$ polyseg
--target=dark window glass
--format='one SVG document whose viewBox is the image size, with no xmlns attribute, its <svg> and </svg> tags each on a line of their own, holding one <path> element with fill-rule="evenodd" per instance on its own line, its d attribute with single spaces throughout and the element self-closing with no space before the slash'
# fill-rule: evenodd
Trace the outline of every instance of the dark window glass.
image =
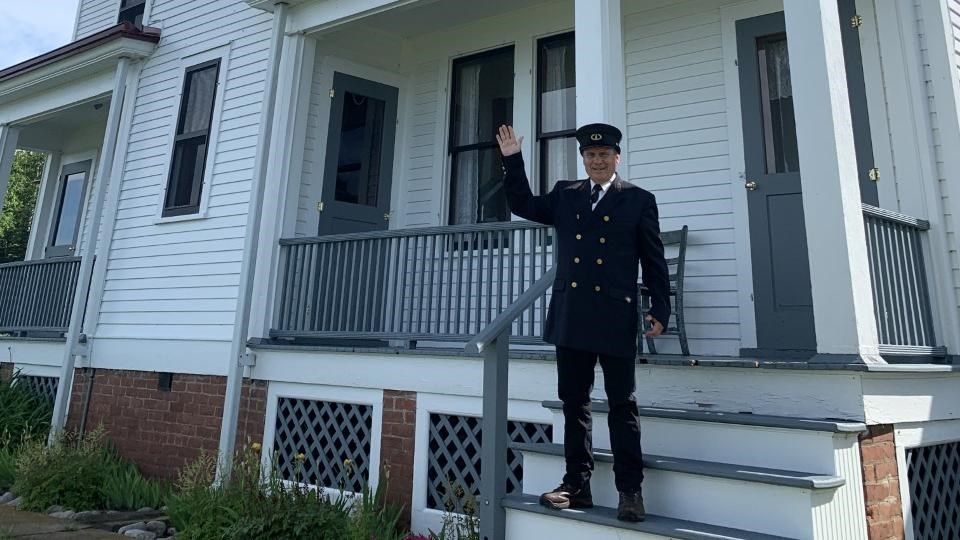
<svg viewBox="0 0 960 540">
<path fill-rule="evenodd" d="M 451 200 L 449 221 L 454 224 L 506 221 L 509 217 L 503 185 L 498 146 L 495 137 L 499 125 L 512 123 L 514 73 L 514 50 L 512 46 L 456 60 L 453 65 L 452 104 L 450 150 L 452 158 Z"/>
<path fill-rule="evenodd" d="M 763 38 L 758 41 L 758 58 L 764 138 L 765 161 L 768 174 L 799 171 L 799 161 L 788 52 L 786 36 L 780 35 Z"/>
<path fill-rule="evenodd" d="M 353 203 L 376 207 L 378 203 L 378 193 L 381 173 L 380 169 L 384 127 L 384 116 L 386 103 L 382 100 L 346 91 L 344 97 L 335 196 L 336 201 Z"/>
<path fill-rule="evenodd" d="M 84 190 L 87 174 L 86 171 L 65 175 L 60 206 L 52 246 L 73 246 L 76 242 L 81 210 L 82 208 Z"/>
<path fill-rule="evenodd" d="M 196 213 L 199 209 L 210 131 L 220 65 L 220 61 L 216 60 L 187 69 L 181 103 L 163 215 L 168 216 Z"/>
<path fill-rule="evenodd" d="M 573 33 L 569 33 L 538 40 L 537 71 L 537 91 L 538 99 L 537 132 L 540 154 L 540 183 L 541 193 L 547 193 L 557 180 L 578 178 L 580 160 L 575 136 L 576 120 L 575 42 Z"/>
<path fill-rule="evenodd" d="M 133 23 L 136 27 L 141 28 L 143 27 L 143 17 L 145 9 L 146 0 L 122 0 L 118 18 L 118 23 L 127 21 Z"/>
</svg>

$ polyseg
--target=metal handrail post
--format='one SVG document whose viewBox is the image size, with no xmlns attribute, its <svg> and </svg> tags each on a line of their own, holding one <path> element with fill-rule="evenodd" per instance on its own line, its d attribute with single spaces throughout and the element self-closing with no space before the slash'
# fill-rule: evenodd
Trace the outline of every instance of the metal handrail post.
<svg viewBox="0 0 960 540">
<path fill-rule="evenodd" d="M 506 489 L 506 466 L 508 437 L 507 428 L 509 349 L 510 326 L 508 326 L 483 352 L 483 409 L 481 454 L 482 464 L 480 488 L 481 502 L 479 513 L 480 537 L 484 540 L 502 540 L 505 536 L 505 510 L 502 503 Z"/>
</svg>

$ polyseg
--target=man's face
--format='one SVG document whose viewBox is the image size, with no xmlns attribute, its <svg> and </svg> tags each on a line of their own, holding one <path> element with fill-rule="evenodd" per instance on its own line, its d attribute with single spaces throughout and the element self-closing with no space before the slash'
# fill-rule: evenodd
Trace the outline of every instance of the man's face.
<svg viewBox="0 0 960 540">
<path fill-rule="evenodd" d="M 582 150 L 582 156 L 584 167 L 589 177 L 593 182 L 600 183 L 606 182 L 612 178 L 620 161 L 620 156 L 613 148 L 607 147 L 593 147 Z"/>
</svg>

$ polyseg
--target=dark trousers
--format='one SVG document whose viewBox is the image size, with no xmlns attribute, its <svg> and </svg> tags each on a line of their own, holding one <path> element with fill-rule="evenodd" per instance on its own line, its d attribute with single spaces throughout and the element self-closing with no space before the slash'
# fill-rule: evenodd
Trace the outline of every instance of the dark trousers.
<svg viewBox="0 0 960 540">
<path fill-rule="evenodd" d="M 566 465 L 565 483 L 575 486 L 581 485 L 589 480 L 594 467 L 592 451 L 592 423 L 590 403 L 590 393 L 594 384 L 594 370 L 598 359 L 603 370 L 606 395 L 609 403 L 608 423 L 614 462 L 615 483 L 619 492 L 640 490 L 643 477 L 643 469 L 638 412 L 635 396 L 635 361 L 631 359 L 614 357 L 565 348 L 557 347 L 558 386 L 559 397 L 562 402 L 565 421 L 564 446 Z"/>
</svg>

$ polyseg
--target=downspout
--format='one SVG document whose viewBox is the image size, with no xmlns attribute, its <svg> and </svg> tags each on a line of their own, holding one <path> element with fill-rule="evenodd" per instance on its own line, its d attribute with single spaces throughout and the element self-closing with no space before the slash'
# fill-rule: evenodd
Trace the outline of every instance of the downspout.
<svg viewBox="0 0 960 540">
<path fill-rule="evenodd" d="M 115 156 L 129 69 L 131 61 L 126 57 L 121 57 L 118 62 L 101 157 L 97 172 L 97 188 L 92 202 L 93 208 L 90 224 L 83 237 L 83 251 L 66 340 L 51 425 L 50 441 L 54 440 L 65 427 L 66 414 L 73 382 L 76 355 L 87 356 L 85 339 L 81 342 L 83 320 L 90 288 L 105 196 Z"/>
<path fill-rule="evenodd" d="M 244 360 L 247 350 L 246 345 L 250 320 L 250 309 L 253 290 L 268 162 L 273 127 L 278 78 L 288 6 L 283 2 L 276 2 L 275 7 L 260 125 L 251 190 L 240 275 L 239 292 L 230 355 L 228 359 L 226 387 L 220 438 L 217 474 L 217 484 L 229 480 L 232 470 L 232 456 L 234 455 L 243 379 Z"/>
</svg>

